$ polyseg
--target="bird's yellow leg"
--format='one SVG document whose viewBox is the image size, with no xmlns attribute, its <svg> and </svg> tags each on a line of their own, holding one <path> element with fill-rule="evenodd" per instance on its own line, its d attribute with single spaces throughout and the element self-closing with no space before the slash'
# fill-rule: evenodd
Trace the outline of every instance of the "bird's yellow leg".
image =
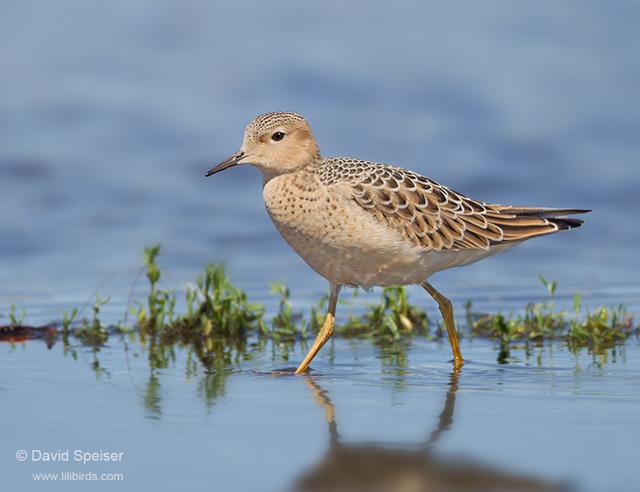
<svg viewBox="0 0 640 492">
<path fill-rule="evenodd" d="M 460 368 L 463 364 L 463 360 L 460 349 L 455 324 L 452 303 L 432 286 L 429 282 L 425 281 L 421 285 L 433 298 L 438 304 L 449 339 L 453 354 L 453 364 L 456 369 Z"/>
<path fill-rule="evenodd" d="M 328 312 L 324 322 L 311 348 L 300 365 L 296 369 L 295 374 L 303 373 L 307 371 L 309 365 L 317 353 L 333 334 L 335 318 L 335 313 L 340 286 L 331 284 L 331 289 L 328 308 Z"/>
</svg>

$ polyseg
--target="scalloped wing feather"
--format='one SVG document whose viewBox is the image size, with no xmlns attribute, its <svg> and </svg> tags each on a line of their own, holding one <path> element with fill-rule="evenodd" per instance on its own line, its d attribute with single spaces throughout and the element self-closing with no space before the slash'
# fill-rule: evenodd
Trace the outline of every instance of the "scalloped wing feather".
<svg viewBox="0 0 640 492">
<path fill-rule="evenodd" d="M 394 229 L 417 247 L 433 251 L 478 249 L 487 250 L 494 245 L 525 240 L 530 238 L 580 226 L 581 220 L 564 218 L 565 215 L 588 212 L 587 210 L 516 207 L 489 204 L 474 200 L 413 172 L 387 165 L 345 158 L 328 158 L 320 175 L 326 183 L 349 181 L 352 187 L 352 199 L 364 210 L 374 215 L 376 219 Z"/>
</svg>

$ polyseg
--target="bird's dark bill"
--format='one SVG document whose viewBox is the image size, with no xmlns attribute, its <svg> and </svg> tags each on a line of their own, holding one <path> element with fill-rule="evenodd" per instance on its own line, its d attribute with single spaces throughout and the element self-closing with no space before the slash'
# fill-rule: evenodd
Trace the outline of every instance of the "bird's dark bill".
<svg viewBox="0 0 640 492">
<path fill-rule="evenodd" d="M 208 171 L 206 174 L 207 177 L 230 168 L 236 166 L 239 162 L 244 156 L 244 152 L 237 152 L 232 155 Z"/>
</svg>

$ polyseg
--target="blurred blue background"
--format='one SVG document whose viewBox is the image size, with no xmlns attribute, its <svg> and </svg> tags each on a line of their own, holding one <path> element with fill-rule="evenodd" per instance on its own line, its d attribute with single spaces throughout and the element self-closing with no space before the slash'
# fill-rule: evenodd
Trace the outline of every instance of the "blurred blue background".
<svg viewBox="0 0 640 492">
<path fill-rule="evenodd" d="M 638 297 L 637 211 L 640 170 L 640 59 L 637 55 L 640 6 L 636 1 L 525 2 L 491 1 L 406 2 L 336 1 L 321 2 L 68 0 L 49 2 L 3 0 L 0 11 L 0 307 L 14 303 L 30 307 L 31 319 L 46 321 L 59 316 L 62 308 L 80 303 L 96 288 L 113 295 L 118 314 L 139 267 L 143 245 L 162 242 L 165 285 L 180 289 L 209 261 L 226 261 L 234 280 L 256 297 L 267 295 L 268 281 L 288 281 L 297 303 L 318 298 L 327 285 L 284 245 L 262 207 L 260 174 L 249 166 L 205 180 L 204 171 L 240 146 L 244 126 L 258 113 L 291 109 L 309 118 L 324 155 L 347 155 L 409 167 L 475 198 L 496 203 L 593 208 L 583 229 L 532 242 L 474 266 L 438 275 L 434 283 L 457 299 L 514 296 L 539 292 L 537 273 L 558 280 L 562 289 L 587 291 L 600 300 L 610 297 L 633 304 Z"/>
</svg>

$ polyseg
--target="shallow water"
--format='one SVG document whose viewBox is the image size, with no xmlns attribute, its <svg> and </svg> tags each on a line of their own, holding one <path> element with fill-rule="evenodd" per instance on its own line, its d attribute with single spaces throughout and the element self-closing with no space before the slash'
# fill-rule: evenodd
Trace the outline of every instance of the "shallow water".
<svg viewBox="0 0 640 492">
<path fill-rule="evenodd" d="M 115 338 L 98 355 L 101 371 L 92 370 L 94 357 L 88 348 L 76 347 L 77 357 L 63 356 L 61 343 L 48 350 L 42 341 L 12 347 L 1 345 L 0 370 L 3 374 L 0 396 L 3 413 L 3 479 L 23 490 L 32 490 L 31 473 L 68 471 L 123 474 L 123 482 L 99 483 L 105 490 L 196 489 L 206 484 L 214 490 L 283 491 L 320 472 L 325 480 L 340 474 L 325 467 L 332 457 L 374 464 L 378 453 L 384 452 L 385 477 L 403 476 L 408 471 L 393 462 L 408 463 L 403 453 L 416 452 L 430 477 L 442 473 L 443 463 L 451 464 L 455 477 L 474 469 L 507 490 L 548 490 L 505 485 L 512 479 L 570 484 L 577 490 L 635 491 L 636 475 L 632 463 L 637 453 L 640 370 L 640 345 L 635 339 L 597 364 L 585 351 L 576 358 L 558 344 L 535 350 L 527 357 L 522 350 L 512 353 L 520 361 L 498 366 L 494 343 L 475 339 L 461 344 L 468 362 L 457 376 L 448 364 L 449 349 L 443 342 L 415 338 L 400 358 L 389 357 L 366 341 L 333 340 L 314 363 L 310 376 L 273 375 L 274 369 L 285 369 L 302 356 L 300 348 L 291 352 L 287 361 L 278 347 L 250 345 L 246 353 L 220 371 L 208 374 L 189 362 L 184 349 L 175 349 L 175 359 L 166 369 L 149 370 L 146 353 L 133 342 L 126 345 Z M 8 460 L 18 450 L 104 450 L 124 452 L 122 461 L 109 463 L 49 463 Z M 68 490 L 69 482 L 51 482 L 46 490 Z M 445 480 L 444 490 L 457 490 Z"/>
<path fill-rule="evenodd" d="M 470 298 L 479 311 L 516 311 L 543 294 L 537 274 L 559 281 L 557 303 L 565 308 L 578 290 L 588 306 L 625 303 L 633 313 L 640 311 L 640 229 L 637 224 L 640 141 L 638 3 L 633 1 L 562 3 L 546 1 L 512 4 L 504 1 L 427 3 L 395 2 L 392 12 L 384 2 L 230 2 L 113 0 L 106 2 L 63 0 L 55 2 L 3 1 L 0 6 L 0 266 L 0 323 L 6 323 L 10 304 L 25 308 L 30 325 L 60 319 L 62 311 L 80 306 L 87 317 L 95 289 L 112 300 L 103 310 L 103 320 L 113 323 L 123 318 L 129 298 L 145 299 L 144 281 L 136 283 L 143 245 L 162 242 L 162 287 L 182 291 L 208 261 L 225 262 L 233 281 L 273 312 L 278 301 L 268 294 L 270 281 L 286 281 L 296 310 L 306 310 L 326 292 L 326 284 L 287 248 L 266 217 L 260 197 L 261 178 L 254 169 L 242 168 L 205 180 L 204 172 L 239 146 L 243 127 L 260 111 L 295 110 L 308 116 L 324 153 L 371 159 L 409 167 L 473 197 L 492 202 L 594 209 L 582 229 L 532 242 L 475 265 L 437 275 L 432 282 L 459 306 Z M 341 440 L 422 445 L 436 426 L 452 384 L 447 346 L 416 339 L 400 362 L 384 356 L 370 342 L 337 340 L 318 358 L 311 378 L 271 377 L 262 373 L 293 365 L 303 355 L 299 346 L 287 361 L 267 348 L 211 377 L 185 372 L 187 353 L 176 348 L 176 362 L 151 378 L 145 354 L 125 356 L 123 345 L 114 339 L 98 355 L 107 373 L 95 374 L 90 350 L 78 347 L 78 360 L 40 342 L 0 347 L 1 470 L 16 489 L 31 489 L 30 471 L 63 470 L 60 466 L 15 463 L 15 449 L 117 449 L 127 453 L 122 464 L 94 468 L 126 473 L 125 482 L 99 485 L 118 490 L 200 488 L 205 484 L 216 490 L 283 490 L 321 461 L 330 439 L 324 408 L 314 400 L 314 383 L 331 399 Z M 462 455 L 484 468 L 573 482 L 584 490 L 633 491 L 636 474 L 631 458 L 638 451 L 638 341 L 598 366 L 586 352 L 577 361 L 560 345 L 500 366 L 493 343 L 475 340 L 463 344 L 469 363 L 458 378 L 453 422 L 434 447 L 435 458 Z M 436 312 L 424 293 L 410 288 L 412 302 Z M 69 482 L 46 485 L 67 489 Z"/>
</svg>

